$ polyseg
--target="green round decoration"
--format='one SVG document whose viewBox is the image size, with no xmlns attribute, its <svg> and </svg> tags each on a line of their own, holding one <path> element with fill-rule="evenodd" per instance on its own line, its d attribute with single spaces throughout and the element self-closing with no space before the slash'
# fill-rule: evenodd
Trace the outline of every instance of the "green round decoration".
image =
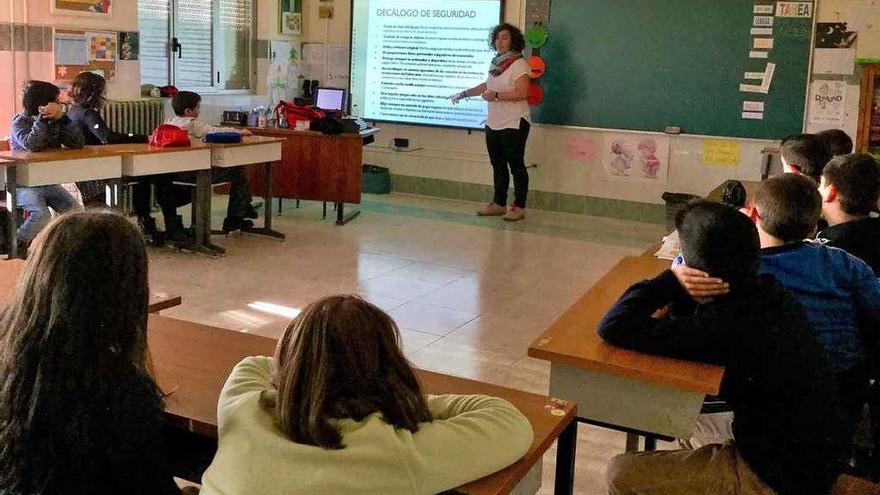
<svg viewBox="0 0 880 495">
<path fill-rule="evenodd" d="M 548 36 L 548 31 L 543 25 L 534 25 L 528 29 L 525 36 L 527 45 L 532 48 L 540 48 L 546 43 Z"/>
</svg>

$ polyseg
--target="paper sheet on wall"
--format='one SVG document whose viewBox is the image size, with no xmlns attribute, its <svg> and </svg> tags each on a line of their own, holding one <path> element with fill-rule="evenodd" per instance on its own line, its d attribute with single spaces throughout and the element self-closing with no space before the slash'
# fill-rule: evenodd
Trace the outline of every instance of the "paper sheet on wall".
<svg viewBox="0 0 880 495">
<path fill-rule="evenodd" d="M 718 165 L 735 166 L 739 164 L 740 160 L 740 145 L 739 141 L 729 140 L 706 139 L 703 143 L 703 163 L 709 165 Z"/>
<path fill-rule="evenodd" d="M 606 179 L 617 181 L 627 181 L 665 183 L 668 176 L 669 138 L 658 136 L 640 136 L 636 134 L 612 133 L 605 133 L 602 151 L 602 162 L 606 175 Z"/>
<path fill-rule="evenodd" d="M 303 74 L 306 79 L 313 79 L 321 81 L 322 85 L 325 81 L 326 57 L 325 43 L 305 43 L 303 46 Z"/>
<path fill-rule="evenodd" d="M 88 60 L 88 50 L 85 34 L 65 33 L 54 33 L 54 63 L 57 65 L 86 65 Z"/>
<path fill-rule="evenodd" d="M 808 125 L 817 124 L 840 126 L 844 124 L 846 101 L 846 81 L 830 81 L 820 80 L 811 82 L 810 91 L 810 104 L 808 114 Z"/>
<path fill-rule="evenodd" d="M 326 83 L 329 87 L 347 88 L 349 81 L 349 49 L 347 45 L 333 44 L 327 44 L 327 55 L 328 79 Z"/>
<path fill-rule="evenodd" d="M 813 68 L 814 74 L 827 74 L 850 75 L 854 73 L 856 50 L 855 48 L 842 49 L 822 48 L 818 48 L 814 49 Z"/>
<path fill-rule="evenodd" d="M 299 44 L 278 40 L 270 40 L 270 60 L 267 78 L 267 84 L 271 101 L 276 102 L 280 100 L 290 100 L 299 95 L 299 90 L 301 86 L 300 61 L 300 52 L 298 48 Z"/>
</svg>

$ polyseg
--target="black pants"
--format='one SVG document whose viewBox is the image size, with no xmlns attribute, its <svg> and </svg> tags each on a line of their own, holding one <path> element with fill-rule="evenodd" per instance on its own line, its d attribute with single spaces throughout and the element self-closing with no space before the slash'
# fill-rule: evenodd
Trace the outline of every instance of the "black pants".
<svg viewBox="0 0 880 495">
<path fill-rule="evenodd" d="M 494 203 L 502 206 L 506 206 L 510 175 L 513 175 L 514 189 L 514 205 L 525 209 L 528 190 L 529 180 L 528 174 L 524 161 L 525 147 L 531 125 L 525 119 L 521 119 L 519 129 L 511 129 L 493 130 L 487 127 L 485 130 L 486 142 L 494 177 Z"/>
<path fill-rule="evenodd" d="M 213 167 L 211 171 L 212 183 L 230 182 L 230 193 L 226 217 L 243 219 L 252 200 L 249 187 L 249 182 L 242 166 L 235 167 Z M 171 183 L 176 182 L 196 183 L 196 172 L 183 172 L 174 174 L 167 174 L 155 177 L 154 182 L 156 189 L 156 199 L 162 209 L 163 215 L 166 218 L 176 215 L 176 208 L 190 202 L 190 197 L 188 191 Z"/>
</svg>

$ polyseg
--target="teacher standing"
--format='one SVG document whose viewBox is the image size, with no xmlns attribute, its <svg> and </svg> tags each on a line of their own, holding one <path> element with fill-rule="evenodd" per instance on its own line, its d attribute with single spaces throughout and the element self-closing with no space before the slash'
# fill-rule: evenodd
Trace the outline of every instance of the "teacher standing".
<svg viewBox="0 0 880 495">
<path fill-rule="evenodd" d="M 530 65 L 521 56 L 526 43 L 523 33 L 516 27 L 505 22 L 491 29 L 490 44 L 497 52 L 491 63 L 487 81 L 450 97 L 453 103 L 458 103 L 461 99 L 478 95 L 488 102 L 488 116 L 485 130 L 486 142 L 494 177 L 494 200 L 475 212 L 481 216 L 499 216 L 508 221 L 522 220 L 525 216 L 529 179 L 524 160 L 525 147 L 530 128 L 530 109 L 526 100 L 529 86 Z M 514 203 L 506 208 L 510 174 L 514 177 Z"/>
</svg>

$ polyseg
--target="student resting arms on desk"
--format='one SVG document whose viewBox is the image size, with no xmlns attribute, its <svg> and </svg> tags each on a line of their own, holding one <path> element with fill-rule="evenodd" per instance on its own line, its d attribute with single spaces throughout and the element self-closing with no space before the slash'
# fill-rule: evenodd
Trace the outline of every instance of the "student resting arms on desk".
<svg viewBox="0 0 880 495">
<path fill-rule="evenodd" d="M 12 124 L 11 146 L 13 150 L 20 150 L 37 152 L 49 149 L 64 148 L 81 149 L 84 144 L 84 137 L 75 124 L 65 115 L 64 108 L 59 102 L 60 91 L 55 85 L 42 81 L 29 81 L 24 89 L 22 103 L 23 111 L 14 117 Z M 17 236 L 21 245 L 26 246 L 49 221 L 51 217 L 49 207 L 59 213 L 63 213 L 78 208 L 77 200 L 61 185 L 47 185 L 34 187 L 17 187 L 18 203 L 28 214 L 27 219 L 18 227 Z"/>
<path fill-rule="evenodd" d="M 771 276 L 758 273 L 760 258 L 758 233 L 751 219 L 730 207 L 704 200 L 686 206 L 675 219 L 685 258 L 691 266 L 729 282 L 729 292 L 703 304 L 695 304 L 671 270 L 632 286 L 604 317 L 599 326 L 599 335 L 614 345 L 643 352 L 722 365 L 726 367 L 720 395 L 733 408 L 735 441 L 731 444 L 711 444 L 695 450 L 624 454 L 613 459 L 608 470 L 609 491 L 611 495 L 664 494 L 763 495 L 825 495 L 840 473 L 851 443 L 832 373 L 802 305 Z"/>
<path fill-rule="evenodd" d="M 67 214 L 55 219 L 36 239 L 16 290 L 0 314 L 0 492 L 12 495 L 74 495 L 91 494 L 180 495 L 167 462 L 169 452 L 163 438 L 163 395 L 149 373 L 146 338 L 148 297 L 147 256 L 141 235 L 128 219 L 110 212 L 93 210 Z"/>
<path fill-rule="evenodd" d="M 202 495 L 361 494 L 373 495 L 436 494 L 488 475 L 518 461 L 530 448 L 534 434 L 529 421 L 515 407 L 502 399 L 484 396 L 424 396 L 417 378 L 400 349 L 398 328 L 386 313 L 355 296 L 330 296 L 309 305 L 293 321 L 279 340 L 275 357 L 248 357 L 234 368 L 220 395 L 218 407 L 219 450 L 202 479 Z"/>
</svg>

